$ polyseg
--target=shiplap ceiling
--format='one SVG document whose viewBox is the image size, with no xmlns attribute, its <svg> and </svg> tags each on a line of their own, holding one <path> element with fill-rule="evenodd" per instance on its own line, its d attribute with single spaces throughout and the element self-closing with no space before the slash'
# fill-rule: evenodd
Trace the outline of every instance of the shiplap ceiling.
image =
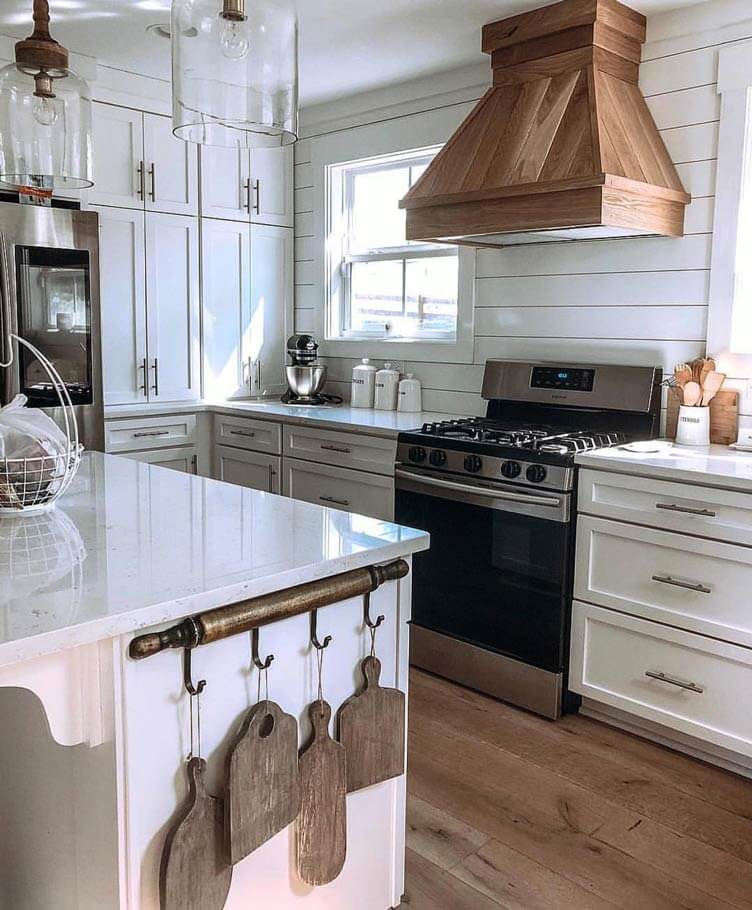
<svg viewBox="0 0 752 910">
<path fill-rule="evenodd" d="M 298 0 L 301 27 L 301 102 L 306 106 L 488 59 L 480 51 L 480 29 L 484 23 L 546 4 L 540 0 L 360 0 L 348 3 L 343 0 Z M 120 69 L 169 79 L 169 43 L 146 32 L 147 25 L 169 21 L 170 0 L 51 0 L 54 35 L 72 51 L 93 56 Z M 1 0 L 0 33 L 23 38 L 29 31 L 31 0 Z M 636 0 L 631 5 L 646 14 L 689 5 L 701 0 Z"/>
</svg>

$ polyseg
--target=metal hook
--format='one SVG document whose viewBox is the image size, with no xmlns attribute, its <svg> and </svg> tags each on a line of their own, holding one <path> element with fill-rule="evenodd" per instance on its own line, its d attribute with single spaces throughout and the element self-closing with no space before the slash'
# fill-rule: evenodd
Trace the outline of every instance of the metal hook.
<svg viewBox="0 0 752 910">
<path fill-rule="evenodd" d="M 372 620 L 370 614 L 370 592 L 367 592 L 364 596 L 364 621 L 367 627 L 373 631 L 379 628 L 385 619 L 385 615 L 379 615 L 375 623 Z"/>
<path fill-rule="evenodd" d="M 201 694 L 206 686 L 206 680 L 200 680 L 195 687 L 192 680 L 192 651 L 196 644 L 193 644 L 184 648 L 183 653 L 183 681 L 186 691 L 192 696 L 197 696 Z"/>
<path fill-rule="evenodd" d="M 274 659 L 274 655 L 270 654 L 263 662 L 259 656 L 259 629 L 255 627 L 252 631 L 252 658 L 254 666 L 260 671 L 267 671 Z"/>
<path fill-rule="evenodd" d="M 317 629 L 317 610 L 313 610 L 310 615 L 310 636 L 312 644 L 316 650 L 321 651 L 328 647 L 332 640 L 332 635 L 327 635 L 322 643 L 318 640 Z"/>
</svg>

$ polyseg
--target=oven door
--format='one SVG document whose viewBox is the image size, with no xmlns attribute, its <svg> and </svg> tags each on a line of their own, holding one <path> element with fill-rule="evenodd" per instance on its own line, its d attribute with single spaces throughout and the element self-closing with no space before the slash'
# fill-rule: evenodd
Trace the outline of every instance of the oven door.
<svg viewBox="0 0 752 910">
<path fill-rule="evenodd" d="M 569 603 L 571 529 L 570 494 L 485 485 L 463 478 L 455 480 L 412 469 L 396 469 L 396 522 L 431 532 L 431 549 L 414 557 L 413 592 L 413 624 L 558 674 L 565 670 Z"/>
</svg>

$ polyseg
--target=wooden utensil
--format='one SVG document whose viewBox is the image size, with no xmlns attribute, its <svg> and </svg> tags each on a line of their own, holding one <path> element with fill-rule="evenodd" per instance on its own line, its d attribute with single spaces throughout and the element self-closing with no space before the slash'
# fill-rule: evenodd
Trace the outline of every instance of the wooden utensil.
<svg viewBox="0 0 752 910">
<path fill-rule="evenodd" d="M 232 879 L 232 867 L 226 860 L 224 845 L 224 818 L 223 801 L 207 794 L 204 781 L 206 762 L 199 758 L 192 758 L 188 763 L 189 794 L 177 820 L 169 832 L 163 849 L 160 873 L 160 910 L 221 910 L 225 905 Z"/>
<path fill-rule="evenodd" d="M 728 390 L 722 389 L 710 402 L 710 442 L 715 444 L 728 445 L 736 441 L 738 433 L 739 392 L 735 390 Z M 668 400 L 666 423 L 666 436 L 670 439 L 675 438 L 678 422 L 678 416 L 680 403 L 672 394 Z"/>
<path fill-rule="evenodd" d="M 716 371 L 709 371 L 706 376 L 702 391 L 702 405 L 706 407 L 720 390 L 727 375 Z"/>
<path fill-rule="evenodd" d="M 695 358 L 689 365 L 692 371 L 692 379 L 699 384 L 701 375 L 702 367 L 704 362 L 704 358 Z"/>
<path fill-rule="evenodd" d="M 700 403 L 702 396 L 702 391 L 698 382 L 690 381 L 685 384 L 683 391 L 683 404 L 686 406 L 696 406 Z"/>
<path fill-rule="evenodd" d="M 380 661 L 374 656 L 364 658 L 361 665 L 365 686 L 362 692 L 351 697 L 342 705 L 338 713 L 338 740 L 345 747 L 347 756 L 347 791 L 352 792 L 401 775 L 405 769 L 405 694 L 398 689 L 382 688 L 379 684 L 381 669 Z"/>
<path fill-rule="evenodd" d="M 686 383 L 692 380 L 692 371 L 689 365 L 685 363 L 678 363 L 675 367 L 674 372 L 674 376 L 677 386 L 683 388 Z"/>
<path fill-rule="evenodd" d="M 701 371 L 700 380 L 700 385 L 704 388 L 706 378 L 708 374 L 716 369 L 715 359 L 711 358 L 705 358 L 703 362 L 703 366 Z"/>
<path fill-rule="evenodd" d="M 296 719 L 285 712 L 275 702 L 265 701 L 256 705 L 248 712 L 227 756 L 226 763 L 227 796 L 225 810 L 228 849 L 230 861 L 234 864 L 240 861 L 294 821 L 300 811 L 301 799 L 298 764 L 298 740 Z"/>
<path fill-rule="evenodd" d="M 300 878 L 309 885 L 323 885 L 334 880 L 342 870 L 346 856 L 346 749 L 329 736 L 331 708 L 324 700 L 317 700 L 309 706 L 309 715 L 313 729 L 311 739 L 301 753 L 299 762 L 302 804 L 296 823 L 297 867 Z"/>
</svg>

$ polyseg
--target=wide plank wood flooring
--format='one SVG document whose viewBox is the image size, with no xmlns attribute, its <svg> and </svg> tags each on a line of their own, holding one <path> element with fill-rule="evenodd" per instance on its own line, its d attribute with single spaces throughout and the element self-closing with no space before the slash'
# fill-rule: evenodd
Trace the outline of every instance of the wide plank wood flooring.
<svg viewBox="0 0 752 910">
<path fill-rule="evenodd" d="M 569 716 L 554 724 L 416 670 L 411 672 L 408 787 L 407 883 L 401 910 L 599 910 L 614 908 L 629 910 L 752 910 L 752 782 L 580 716 Z"/>
</svg>

